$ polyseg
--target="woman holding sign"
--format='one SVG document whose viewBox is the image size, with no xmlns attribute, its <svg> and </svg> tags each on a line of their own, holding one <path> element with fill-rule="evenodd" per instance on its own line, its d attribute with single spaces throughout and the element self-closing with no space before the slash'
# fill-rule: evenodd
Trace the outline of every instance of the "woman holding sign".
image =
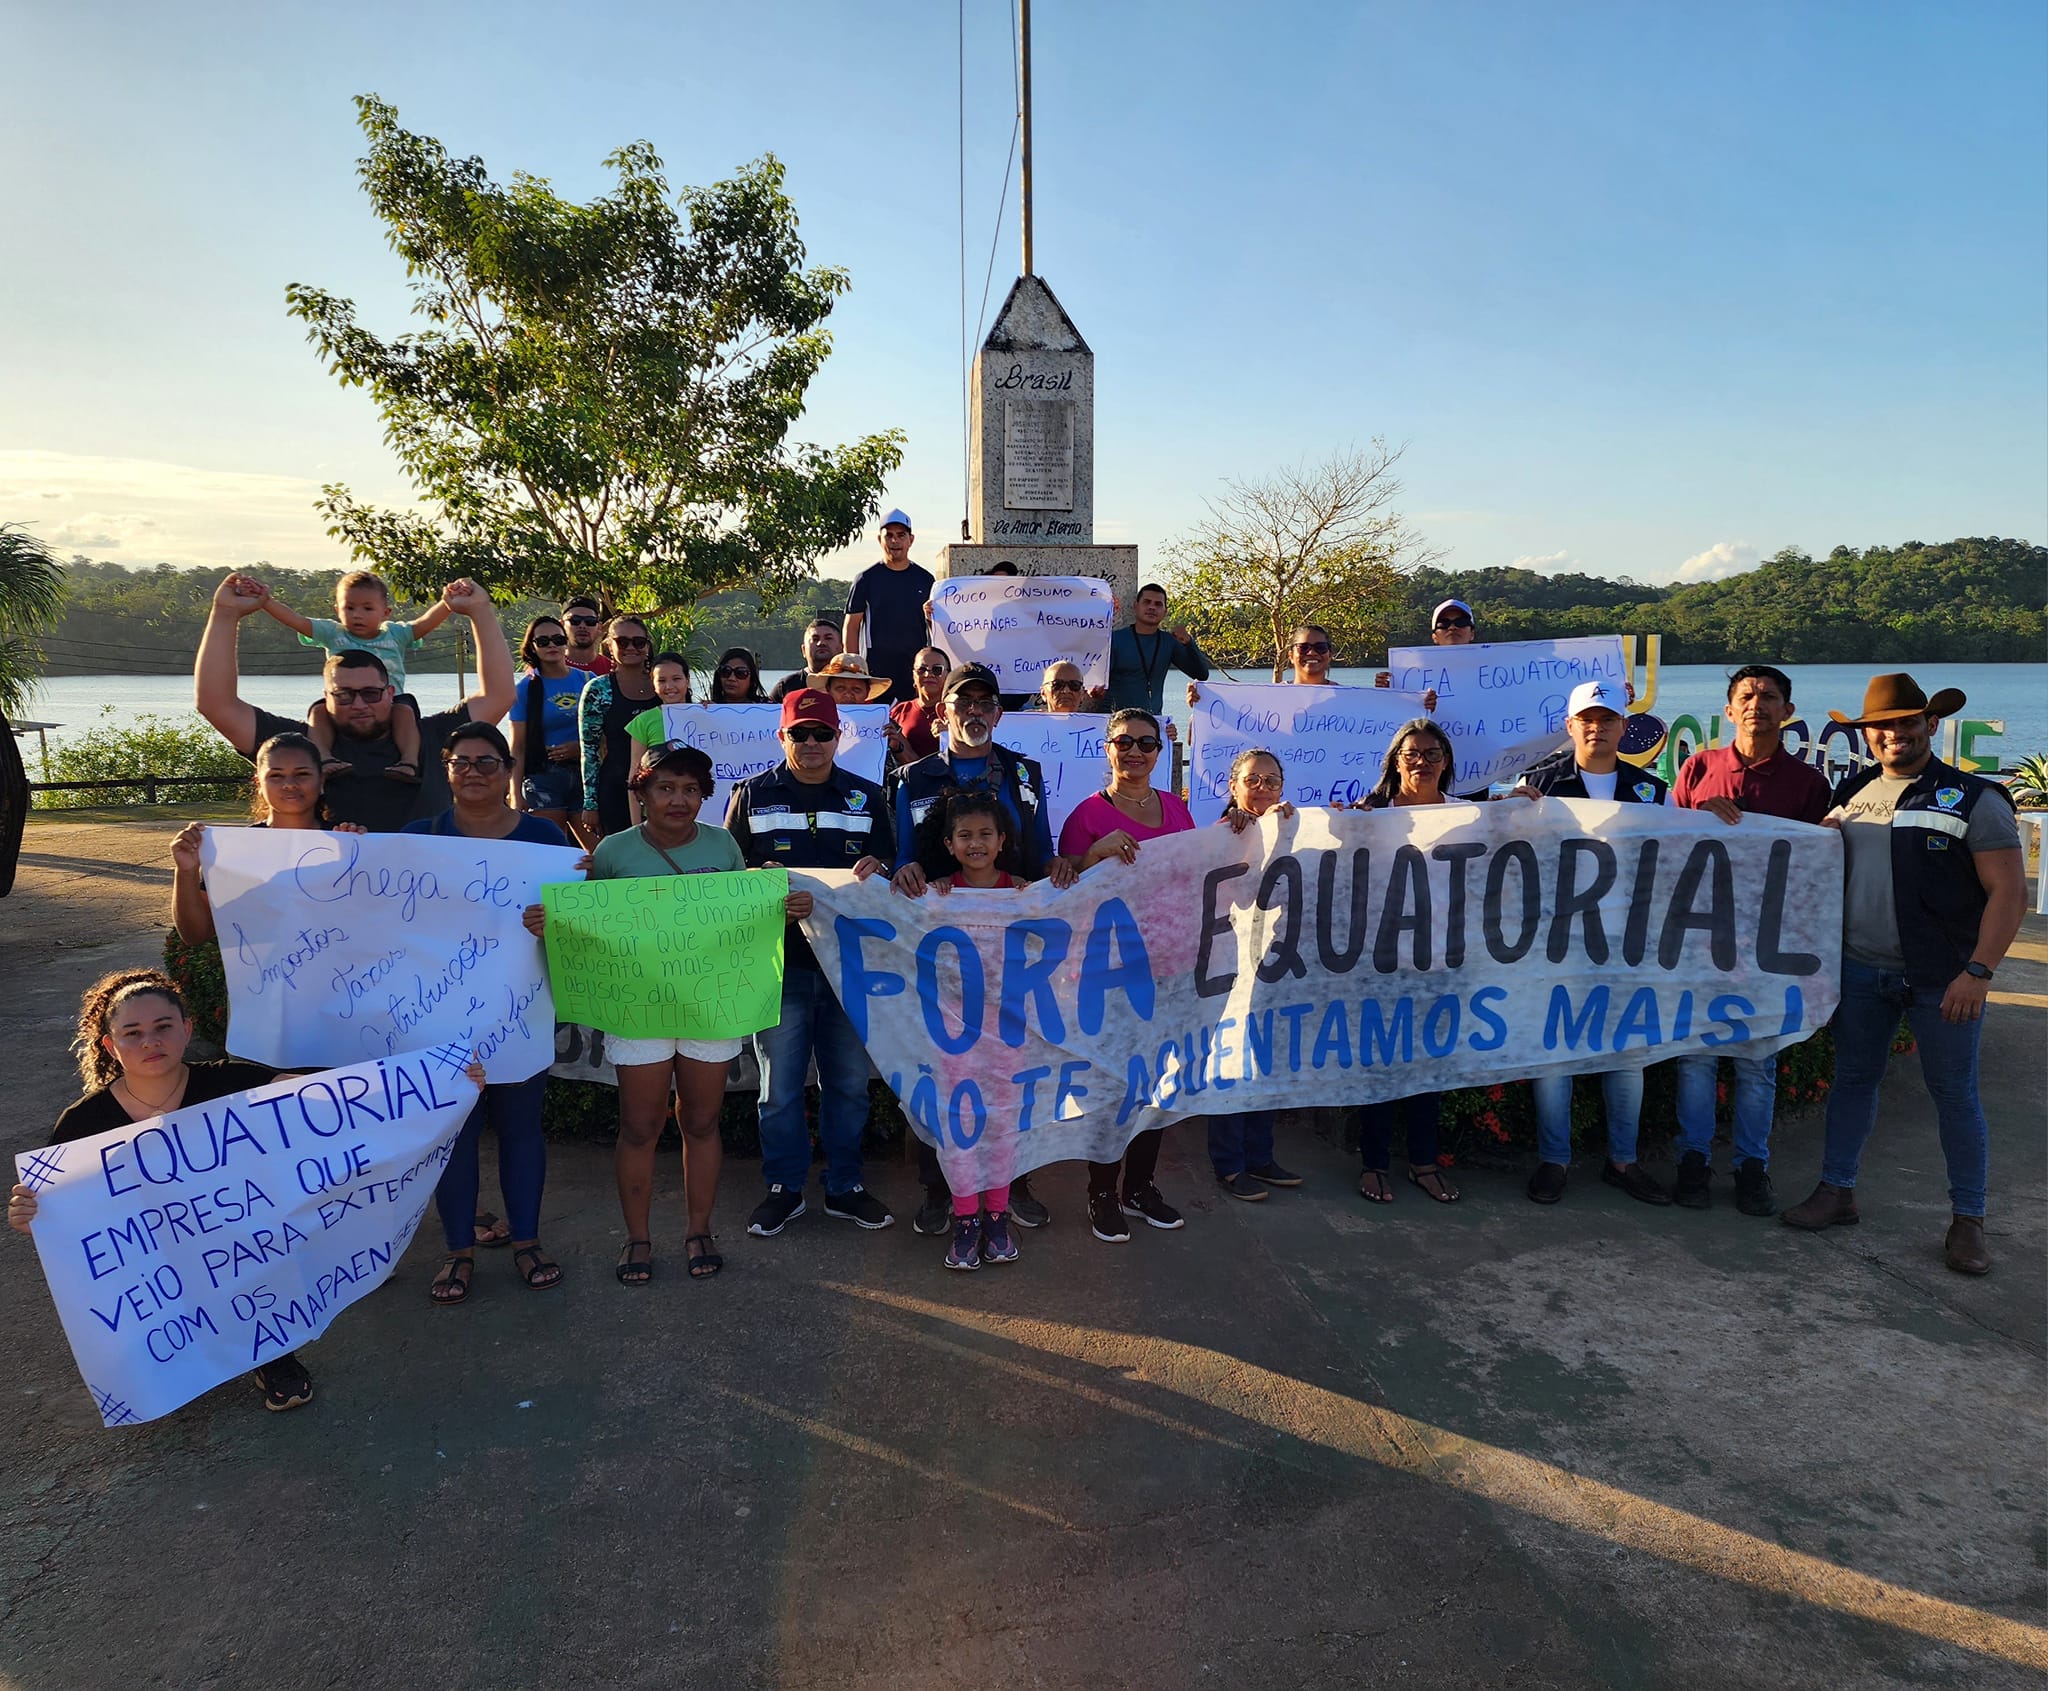
<svg viewBox="0 0 2048 1691">
<path fill-rule="evenodd" d="M 656 693 L 649 669 L 651 641 L 644 623 L 635 616 L 612 618 L 603 645 L 614 666 L 608 674 L 593 676 L 582 689 L 579 716 L 582 762 L 583 809 L 579 829 L 585 841 L 621 832 L 630 827 L 626 793 L 633 762 L 633 744 L 626 732 L 627 724 L 655 701 Z"/>
<path fill-rule="evenodd" d="M 615 1179 L 628 1238 L 614 1272 L 621 1285 L 646 1286 L 653 1274 L 650 1214 L 656 1153 L 673 1089 L 682 1137 L 687 1221 L 686 1252 L 690 1277 L 708 1279 L 724 1267 L 711 1232 L 711 1216 L 723 1162 L 719 1123 L 728 1071 L 741 1046 L 741 1039 L 610 1038 L 606 1046 L 616 1071 L 621 1127 L 615 1151 Z M 707 753 L 672 740 L 648 747 L 631 782 L 646 820 L 601 842 L 590 861 L 590 879 L 622 879 L 743 870 L 747 865 L 736 841 L 726 830 L 697 820 L 714 789 L 713 765 Z M 529 932 L 545 937 L 544 910 L 537 904 L 524 913 Z"/>
<path fill-rule="evenodd" d="M 1085 870 L 1111 858 L 1127 863 L 1135 862 L 1143 841 L 1195 827 L 1189 811 L 1177 794 L 1153 787 L 1152 777 L 1163 742 L 1157 718 L 1147 710 L 1125 709 L 1109 715 L 1104 741 L 1110 778 L 1104 789 L 1080 802 L 1060 832 L 1059 853 Z M 1157 1229 L 1177 1229 L 1185 1225 L 1181 1214 L 1166 1202 L 1153 1182 L 1164 1129 L 1148 1129 L 1133 1136 L 1120 1162 L 1090 1163 L 1088 1207 L 1092 1232 L 1105 1242 L 1126 1242 L 1131 1234 L 1125 1216 L 1138 1216 Z"/>
<path fill-rule="evenodd" d="M 431 1285 L 430 1299 L 441 1306 L 467 1300 L 474 1266 L 474 1221 L 480 1186 L 480 1132 L 488 1120 L 497 1138 L 500 1185 L 507 1208 L 515 1270 L 530 1289 L 543 1290 L 561 1283 L 562 1271 L 539 1247 L 537 1228 L 546 1168 L 546 1150 L 541 1118 L 546 1068 L 522 1081 L 487 1084 L 453 1147 L 434 1196 L 449 1252 Z M 567 846 L 570 842 L 555 822 L 511 808 L 509 800 L 514 761 L 511 749 L 496 726 L 473 722 L 457 727 L 446 739 L 441 751 L 454 804 L 438 816 L 408 823 L 403 833 Z"/>
<path fill-rule="evenodd" d="M 716 704 L 756 703 L 767 702 L 767 696 L 761 682 L 758 663 L 752 651 L 743 647 L 732 647 L 721 653 L 713 671 L 709 702 Z"/>
<path fill-rule="evenodd" d="M 1438 1164 L 1439 1093 L 1429 1092 L 1363 1106 L 1360 1121 L 1360 1150 L 1364 1167 L 1358 1190 L 1369 1202 L 1383 1204 L 1394 1201 L 1390 1178 L 1393 1136 L 1397 1115 L 1405 1117 L 1409 1181 L 1436 1203 L 1456 1203 L 1461 1195 Z M 1455 754 L 1449 737 L 1430 719 L 1417 718 L 1399 729 L 1389 747 L 1378 783 L 1354 808 L 1377 809 L 1458 802 L 1447 790 L 1455 778 Z"/>
</svg>

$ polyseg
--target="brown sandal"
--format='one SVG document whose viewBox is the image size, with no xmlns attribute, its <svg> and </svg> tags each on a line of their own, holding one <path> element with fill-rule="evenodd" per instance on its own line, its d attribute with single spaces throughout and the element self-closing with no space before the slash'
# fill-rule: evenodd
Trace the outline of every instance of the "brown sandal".
<svg viewBox="0 0 2048 1691">
<path fill-rule="evenodd" d="M 1387 1171 L 1367 1169 L 1362 1172 L 1358 1187 L 1359 1195 L 1368 1201 L 1378 1204 L 1388 1204 L 1394 1201 Z M 1377 1184 L 1369 1187 L 1368 1182 Z"/>
<path fill-rule="evenodd" d="M 1427 1168 L 1419 1172 L 1411 1169 L 1407 1177 L 1410 1183 L 1422 1191 L 1436 1203 L 1449 1204 L 1459 1201 L 1460 1193 L 1445 1177 L 1440 1168 Z"/>
<path fill-rule="evenodd" d="M 542 1290 L 561 1284 L 563 1276 L 559 1265 L 545 1255 L 537 1242 L 516 1248 L 512 1253 L 515 1269 L 529 1289 Z"/>
</svg>

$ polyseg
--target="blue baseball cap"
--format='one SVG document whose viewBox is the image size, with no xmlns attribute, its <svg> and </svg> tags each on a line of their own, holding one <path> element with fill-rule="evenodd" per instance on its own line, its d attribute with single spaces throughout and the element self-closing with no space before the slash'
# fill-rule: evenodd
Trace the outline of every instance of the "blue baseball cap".
<svg viewBox="0 0 2048 1691">
<path fill-rule="evenodd" d="M 914 528 L 908 515 L 901 508 L 894 508 L 883 516 L 877 528 L 885 528 L 892 525 L 898 525 L 914 532 Z"/>
</svg>

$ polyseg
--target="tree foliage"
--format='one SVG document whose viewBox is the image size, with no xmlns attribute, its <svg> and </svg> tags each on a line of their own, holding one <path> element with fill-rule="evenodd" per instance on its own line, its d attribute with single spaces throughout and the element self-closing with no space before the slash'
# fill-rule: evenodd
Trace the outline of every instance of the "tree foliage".
<svg viewBox="0 0 2048 1691">
<path fill-rule="evenodd" d="M 0 524 L 0 716 L 19 713 L 42 662 L 39 637 L 55 624 L 61 612 L 64 595 L 64 570 L 47 547 L 19 524 Z"/>
<path fill-rule="evenodd" d="M 310 286 L 290 286 L 287 303 L 343 385 L 368 388 L 384 418 L 385 434 L 427 512 L 379 509 L 332 484 L 321 502 L 332 533 L 407 590 L 424 595 L 454 576 L 549 597 L 594 591 L 624 609 L 688 611 L 702 594 L 746 585 L 774 595 L 806 578 L 817 555 L 854 537 L 877 507 L 885 478 L 900 460 L 901 436 L 893 431 L 834 448 L 787 440 L 831 341 L 822 325 L 849 282 L 841 269 L 808 268 L 780 163 L 768 154 L 724 182 L 671 195 L 658 157 L 641 141 L 610 155 L 616 190 L 579 205 L 523 172 L 497 184 L 478 158 L 453 159 L 438 141 L 403 130 L 393 106 L 369 95 L 356 101 L 369 148 L 358 174 L 429 327 L 387 340 L 357 322 L 354 304 Z"/>
<path fill-rule="evenodd" d="M 1302 622 L 1328 628 L 1340 663 L 1361 661 L 1365 651 L 1384 646 L 1387 617 L 1402 602 L 1401 574 L 1434 559 L 1393 508 L 1403 486 L 1393 472 L 1401 451 L 1376 438 L 1369 450 L 1341 450 L 1320 465 L 1291 467 L 1261 480 L 1233 480 L 1209 506 L 1207 518 L 1167 549 L 1166 584 L 1182 616 L 1210 654 L 1225 664 L 1270 664 L 1276 680 L 1283 670 L 1288 634 Z"/>
</svg>

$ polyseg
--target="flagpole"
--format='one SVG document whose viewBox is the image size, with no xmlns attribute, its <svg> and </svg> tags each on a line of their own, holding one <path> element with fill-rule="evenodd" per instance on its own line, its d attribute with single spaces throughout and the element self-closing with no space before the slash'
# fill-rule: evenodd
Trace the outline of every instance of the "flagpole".
<svg viewBox="0 0 2048 1691">
<path fill-rule="evenodd" d="M 1032 275 L 1034 270 L 1033 226 L 1031 16 L 1030 0 L 1019 0 L 1021 72 L 1020 77 L 1022 248 L 1022 275 Z"/>
</svg>

